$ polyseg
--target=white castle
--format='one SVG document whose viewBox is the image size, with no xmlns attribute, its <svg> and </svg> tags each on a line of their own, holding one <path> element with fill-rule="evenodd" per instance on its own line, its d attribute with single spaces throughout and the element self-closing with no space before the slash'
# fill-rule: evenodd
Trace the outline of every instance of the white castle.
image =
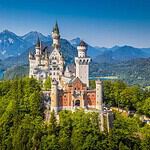
<svg viewBox="0 0 150 150">
<path fill-rule="evenodd" d="M 69 83 L 69 81 L 76 77 L 77 77 L 85 84 L 89 87 L 89 64 L 91 60 L 92 59 L 87 56 L 87 46 L 85 42 L 83 41 L 81 41 L 79 46 L 77 47 L 78 53 L 78 57 L 75 57 L 75 66 L 71 66 L 74 68 L 70 68 L 70 66 L 68 66 L 64 67 L 65 61 L 64 63 L 64 59 L 60 50 L 60 35 L 58 26 L 57 21 L 52 32 L 52 36 L 53 42 L 50 49 L 46 47 L 46 48 L 42 46 L 40 39 L 38 37 L 37 43 L 35 47 L 35 54 L 29 53 L 29 77 L 33 77 L 43 82 L 47 79 L 48 76 L 50 76 L 52 80 L 56 80 L 57 81 L 59 86 L 61 87 L 63 85 L 60 83 Z"/>
<path fill-rule="evenodd" d="M 103 132 L 104 128 L 103 98 L 102 81 L 96 81 L 96 89 L 89 89 L 89 65 L 91 58 L 87 56 L 87 44 L 82 40 L 77 48 L 78 54 L 74 61 L 75 65 L 65 67 L 65 63 L 64 59 L 60 50 L 61 46 L 60 45 L 60 35 L 59 30 L 57 22 L 54 27 L 52 32 L 52 36 L 53 42 L 50 48 L 43 47 L 41 42 L 38 38 L 35 48 L 35 53 L 29 53 L 29 77 L 33 77 L 42 82 L 44 82 L 49 76 L 52 80 L 52 87 L 47 91 L 50 98 L 48 109 L 48 113 L 50 109 L 50 111 L 55 111 L 56 115 L 60 110 L 66 109 L 64 110 L 73 110 L 79 107 L 85 110 L 94 111 L 98 111 L 100 115 L 100 127 Z M 110 113 L 108 112 L 107 122 L 109 127 L 109 117 Z M 45 115 L 48 116 L 50 115 Z M 48 118 L 50 117 L 45 117 Z"/>
</svg>

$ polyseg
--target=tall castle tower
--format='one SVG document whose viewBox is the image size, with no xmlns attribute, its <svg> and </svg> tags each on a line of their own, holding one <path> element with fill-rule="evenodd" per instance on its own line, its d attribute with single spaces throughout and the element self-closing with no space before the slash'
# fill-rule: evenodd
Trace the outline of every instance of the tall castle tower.
<svg viewBox="0 0 150 150">
<path fill-rule="evenodd" d="M 41 54 L 41 43 L 39 38 L 38 37 L 37 42 L 35 48 L 35 54 L 36 64 L 39 65 L 40 64 Z"/>
<path fill-rule="evenodd" d="M 102 81 L 98 80 L 96 80 L 96 109 L 100 110 L 101 111 L 102 111 L 103 97 L 103 90 L 102 87 L 103 89 L 102 85 Z"/>
<path fill-rule="evenodd" d="M 75 57 L 76 71 L 76 77 L 78 77 L 81 81 L 87 85 L 88 88 L 89 86 L 89 64 L 91 60 L 91 58 L 87 56 L 87 44 L 83 41 L 82 40 L 77 48 L 78 52 L 78 57 Z"/>
<path fill-rule="evenodd" d="M 54 79 L 52 82 L 51 95 L 51 111 L 54 111 L 57 115 L 58 109 L 58 82 Z"/>
<path fill-rule="evenodd" d="M 30 52 L 29 53 L 29 77 L 35 76 L 34 75 L 34 69 L 38 67 L 37 66 L 41 64 L 41 43 L 39 38 L 38 37 L 37 42 L 35 46 L 35 55 Z"/>
<path fill-rule="evenodd" d="M 59 28 L 57 22 L 56 23 L 52 31 L 53 47 L 54 46 L 55 47 L 56 45 L 57 49 L 60 45 L 60 35 Z"/>
<path fill-rule="evenodd" d="M 103 108 L 103 90 L 102 81 L 98 80 L 96 82 L 96 109 L 99 110 L 99 114 L 100 126 L 100 130 L 103 131 L 104 131 L 104 123 Z"/>
<path fill-rule="evenodd" d="M 64 62 L 63 57 L 60 51 L 60 35 L 59 28 L 57 22 L 56 23 L 52 31 L 52 33 L 53 45 L 52 43 L 53 50 L 50 56 L 49 55 L 49 60 L 50 64 L 49 65 L 50 72 L 49 76 L 50 75 L 53 81 L 54 78 L 58 83 L 60 78 L 63 74 L 64 70 Z M 59 84 L 60 86 L 60 83 Z"/>
</svg>

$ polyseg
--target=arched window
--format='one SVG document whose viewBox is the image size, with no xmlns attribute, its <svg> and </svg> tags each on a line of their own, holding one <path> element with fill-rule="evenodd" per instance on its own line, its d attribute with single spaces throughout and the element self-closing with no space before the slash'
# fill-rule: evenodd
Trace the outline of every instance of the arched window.
<svg viewBox="0 0 150 150">
<path fill-rule="evenodd" d="M 80 100 L 76 100 L 75 102 L 75 106 L 80 106 Z"/>
</svg>

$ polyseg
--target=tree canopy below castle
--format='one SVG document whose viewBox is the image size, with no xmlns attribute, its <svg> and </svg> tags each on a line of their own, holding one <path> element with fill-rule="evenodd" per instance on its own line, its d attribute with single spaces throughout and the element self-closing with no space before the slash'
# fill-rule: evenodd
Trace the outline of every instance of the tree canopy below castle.
<svg viewBox="0 0 150 150">
<path fill-rule="evenodd" d="M 51 81 L 52 83 L 50 76 L 48 76 L 44 83 L 44 87 L 46 91 L 47 90 L 51 89 Z"/>
<path fill-rule="evenodd" d="M 57 149 L 64 150 L 90 149 L 101 150 L 103 149 L 108 150 L 133 149 L 134 150 L 149 150 L 150 144 L 150 126 L 144 124 L 136 117 L 127 117 L 120 114 L 116 113 L 115 117 L 114 126 L 112 130 L 108 133 L 106 131 L 102 133 L 99 129 L 99 121 L 96 113 L 85 113 L 82 109 L 75 112 L 67 111 L 63 111 L 59 112 L 59 123 L 57 120 L 53 111 L 51 114 L 51 118 L 49 123 L 45 123 L 44 116 L 44 108 L 42 99 L 41 88 L 38 82 L 35 79 L 23 78 L 19 79 L 4 81 L 0 82 L 0 149 L 23 150 L 37 149 L 42 150 L 59 150 Z M 105 90 L 104 97 L 107 104 L 112 105 L 118 105 L 117 101 L 123 96 L 125 100 L 120 101 L 121 106 L 128 107 L 128 103 L 133 103 L 132 106 L 136 109 L 138 108 L 141 113 L 148 115 L 146 105 L 148 108 L 150 92 L 141 90 L 139 87 L 130 87 L 124 83 L 120 82 L 105 82 L 104 85 Z"/>
</svg>

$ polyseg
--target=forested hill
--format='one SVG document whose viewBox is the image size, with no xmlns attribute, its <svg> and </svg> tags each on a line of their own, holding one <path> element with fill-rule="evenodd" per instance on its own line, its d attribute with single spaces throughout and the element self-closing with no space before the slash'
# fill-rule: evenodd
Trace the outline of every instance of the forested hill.
<svg viewBox="0 0 150 150">
<path fill-rule="evenodd" d="M 142 86 L 149 86 L 150 84 L 150 58 L 138 58 L 140 59 L 136 59 L 122 62 L 118 63 L 114 63 L 110 64 L 106 63 L 98 63 L 92 62 L 90 65 L 90 76 L 107 76 L 111 75 L 118 76 L 119 79 L 123 80 L 129 84 L 133 85 L 134 84 L 138 84 Z M 16 66 L 8 69 L 5 73 L 5 79 L 11 79 L 17 76 L 23 76 L 28 75 L 29 68 L 28 65 L 23 65 L 21 66 Z"/>
<path fill-rule="evenodd" d="M 18 79 L 0 82 L 0 149 L 3 150 L 45 150 L 88 150 L 86 149 L 98 150 L 149 150 L 150 146 L 150 126 L 142 124 L 137 117 L 126 117 L 116 113 L 113 128 L 110 133 L 104 132 L 99 131 L 99 122 L 97 113 L 86 113 L 82 110 L 78 110 L 73 113 L 69 111 L 63 111 L 59 112 L 59 122 L 57 121 L 53 112 L 51 114 L 51 118 L 48 124 L 44 119 L 44 109 L 40 85 L 38 83 L 35 79 L 23 78 L 22 79 Z M 139 87 L 129 87 L 125 84 L 121 82 L 109 82 L 107 81 L 104 85 L 105 90 L 104 97 L 106 103 L 110 105 L 114 105 L 118 104 L 118 99 L 121 95 L 124 99 L 120 99 L 119 103 L 121 104 L 121 107 L 130 108 L 128 107 L 136 108 L 139 104 L 141 113 L 147 113 L 145 108 L 149 108 L 149 100 L 150 93 L 146 91 L 141 91 Z"/>
<path fill-rule="evenodd" d="M 124 62 L 117 64 L 116 63 L 113 67 L 113 73 L 115 73 L 116 72 L 119 77 L 125 81 L 130 84 L 137 84 L 145 86 L 149 86 L 150 84 L 150 58 L 137 58 L 139 59 L 135 59 Z"/>
<path fill-rule="evenodd" d="M 91 74 L 95 76 L 103 76 L 112 75 L 116 76 L 120 79 L 123 80 L 129 84 L 133 85 L 134 84 L 138 84 L 142 86 L 145 86 L 150 85 L 150 58 L 139 58 L 131 60 L 115 63 L 96 63 L 92 64 L 90 70 L 91 68 Z"/>
</svg>

